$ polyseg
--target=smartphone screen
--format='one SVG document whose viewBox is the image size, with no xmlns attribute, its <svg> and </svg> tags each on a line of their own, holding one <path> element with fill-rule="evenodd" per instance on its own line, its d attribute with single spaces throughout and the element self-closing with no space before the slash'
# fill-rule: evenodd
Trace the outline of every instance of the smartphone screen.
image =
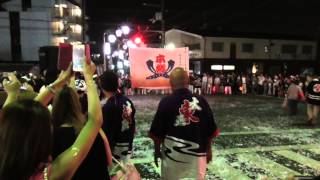
<svg viewBox="0 0 320 180">
<path fill-rule="evenodd" d="M 73 71 L 78 72 L 82 72 L 83 70 L 84 65 L 85 61 L 85 45 L 81 44 L 79 45 L 73 45 L 73 51 L 72 55 L 73 63 Z"/>
<path fill-rule="evenodd" d="M 59 49 L 58 66 L 58 70 L 66 70 L 71 62 L 73 57 L 71 56 L 73 55 L 72 52 L 72 45 L 67 43 L 62 43 L 60 44 L 59 45 Z"/>
</svg>

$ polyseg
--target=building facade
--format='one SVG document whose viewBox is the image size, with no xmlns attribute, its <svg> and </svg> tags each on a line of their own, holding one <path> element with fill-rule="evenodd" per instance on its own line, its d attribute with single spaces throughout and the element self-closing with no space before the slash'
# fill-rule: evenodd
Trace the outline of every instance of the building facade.
<svg viewBox="0 0 320 180">
<path fill-rule="evenodd" d="M 293 72 L 297 73 L 301 72 L 306 68 L 314 66 L 318 64 L 317 57 L 317 44 L 315 41 L 299 40 L 264 39 L 252 38 L 217 37 L 205 37 L 174 29 L 173 29 L 166 32 L 166 45 L 171 43 L 178 47 L 183 47 L 188 46 L 190 53 L 190 67 L 197 73 L 212 73 L 218 70 L 216 67 L 222 67 L 227 66 L 229 71 L 233 65 L 234 67 L 234 71 L 245 73 L 251 73 L 253 65 L 258 68 L 258 73 L 269 73 L 274 74 L 282 72 Z"/>
<path fill-rule="evenodd" d="M 0 13 L 0 61 L 24 62 L 27 61 L 39 61 L 39 56 L 38 51 L 41 46 L 54 46 L 64 42 L 79 42 L 83 41 L 82 35 L 83 31 L 82 22 L 82 17 L 81 2 L 78 0 L 69 1 L 65 0 L 10 0 L 1 5 L 6 10 L 1 12 Z"/>
</svg>

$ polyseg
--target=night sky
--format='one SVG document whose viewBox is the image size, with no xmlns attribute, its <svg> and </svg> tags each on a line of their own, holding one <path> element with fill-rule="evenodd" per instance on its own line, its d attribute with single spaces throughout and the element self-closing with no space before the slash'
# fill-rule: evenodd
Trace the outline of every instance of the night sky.
<svg viewBox="0 0 320 180">
<path fill-rule="evenodd" d="M 309 39 L 319 40 L 320 36 L 320 0 L 216 0 L 206 1 L 202 0 L 192 1 L 165 0 L 165 9 L 166 29 L 176 28 L 204 35 L 239 36 L 256 36 L 260 37 L 267 36 L 275 36 L 284 38 Z M 160 7 L 145 6 L 144 3 L 158 5 L 160 4 L 161 0 L 119 0 L 115 1 L 99 0 L 87 0 L 87 16 L 90 18 L 89 23 L 89 35 L 92 41 L 101 41 L 102 33 L 106 30 L 114 28 L 122 23 L 127 23 L 135 27 L 139 26 L 143 29 L 148 28 L 154 30 L 160 30 L 160 22 L 154 24 L 149 20 L 153 17 L 155 12 L 160 10 Z M 149 35 L 153 42 L 158 36 Z"/>
</svg>

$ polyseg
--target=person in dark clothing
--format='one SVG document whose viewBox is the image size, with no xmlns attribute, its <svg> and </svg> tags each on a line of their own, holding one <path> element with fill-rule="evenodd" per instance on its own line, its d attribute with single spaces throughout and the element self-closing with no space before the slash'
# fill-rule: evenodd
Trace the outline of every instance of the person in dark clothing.
<svg viewBox="0 0 320 180">
<path fill-rule="evenodd" d="M 106 71 L 100 78 L 100 84 L 104 98 L 101 102 L 102 105 L 103 117 L 104 122 L 102 127 L 106 134 L 110 143 L 110 147 L 113 155 L 116 159 L 122 160 L 126 160 L 131 157 L 134 136 L 135 130 L 135 108 L 131 100 L 122 94 L 121 95 L 118 91 L 119 86 L 118 81 L 118 76 L 114 72 L 110 71 Z"/>
<path fill-rule="evenodd" d="M 308 122 L 306 122 L 310 125 L 315 125 L 317 120 L 318 114 L 320 110 L 320 82 L 318 78 L 316 78 L 316 76 L 311 73 L 307 75 L 307 79 L 308 83 L 306 94 L 307 108 L 308 118 Z"/>
<path fill-rule="evenodd" d="M 200 96 L 194 95 L 187 89 L 188 87 L 189 80 L 187 72 L 181 68 L 175 68 L 170 75 L 170 82 L 173 90 L 173 94 L 162 99 L 160 102 L 149 132 L 149 137 L 153 139 L 155 151 L 155 162 L 158 166 L 158 158 L 162 159 L 161 172 L 162 179 L 204 179 L 207 163 L 211 161 L 212 157 L 211 146 L 212 138 L 218 135 L 218 130 L 214 120 L 212 111 L 206 100 Z"/>
<path fill-rule="evenodd" d="M 77 92 L 73 89 L 69 87 L 64 87 L 54 100 L 53 107 L 53 112 L 52 112 L 54 128 L 54 137 L 53 150 L 52 155 L 54 159 L 60 154 L 69 148 L 73 143 L 76 139 L 79 133 L 83 127 L 85 123 L 85 117 L 82 111 L 81 104 Z M 98 135 L 94 143 L 87 156 L 74 175 L 72 179 L 76 180 L 87 179 L 110 179 L 108 172 L 108 166 L 105 145 L 102 137 Z"/>
</svg>

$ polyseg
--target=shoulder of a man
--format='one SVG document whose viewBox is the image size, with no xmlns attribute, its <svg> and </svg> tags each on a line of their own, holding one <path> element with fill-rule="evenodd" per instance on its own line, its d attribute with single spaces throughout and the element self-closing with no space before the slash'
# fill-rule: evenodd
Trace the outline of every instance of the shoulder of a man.
<svg viewBox="0 0 320 180">
<path fill-rule="evenodd" d="M 167 107 L 167 105 L 171 103 L 174 98 L 174 96 L 172 95 L 168 95 L 170 96 L 166 96 L 161 99 L 159 103 L 158 108 L 163 108 Z"/>
</svg>

